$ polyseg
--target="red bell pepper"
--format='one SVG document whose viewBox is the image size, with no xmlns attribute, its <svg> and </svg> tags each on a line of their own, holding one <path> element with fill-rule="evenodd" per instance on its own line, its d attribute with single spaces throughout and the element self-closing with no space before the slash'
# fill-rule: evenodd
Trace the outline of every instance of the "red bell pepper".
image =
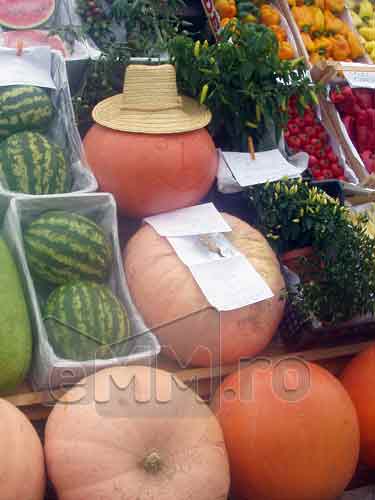
<svg viewBox="0 0 375 500">
<path fill-rule="evenodd" d="M 346 129 L 349 136 L 353 143 L 355 143 L 355 120 L 353 116 L 347 115 L 343 117 L 343 123 Z"/>
<path fill-rule="evenodd" d="M 375 152 L 375 108 L 371 108 L 367 110 L 369 128 L 368 139 L 368 149 L 374 152 Z"/>
<path fill-rule="evenodd" d="M 357 88 L 359 89 L 353 89 L 353 93 L 355 97 L 357 102 L 362 109 L 367 109 L 375 107 L 373 92 L 371 89 L 361 88 Z"/>
<path fill-rule="evenodd" d="M 361 157 L 364 163 L 367 170 L 370 174 L 375 172 L 375 152 L 369 151 L 371 150 L 365 150 L 361 155 Z"/>
<path fill-rule="evenodd" d="M 368 145 L 370 132 L 369 125 L 369 116 L 367 110 L 361 110 L 360 112 L 356 113 L 355 117 L 356 123 L 356 145 L 359 152 L 361 153 L 368 149 Z"/>
</svg>

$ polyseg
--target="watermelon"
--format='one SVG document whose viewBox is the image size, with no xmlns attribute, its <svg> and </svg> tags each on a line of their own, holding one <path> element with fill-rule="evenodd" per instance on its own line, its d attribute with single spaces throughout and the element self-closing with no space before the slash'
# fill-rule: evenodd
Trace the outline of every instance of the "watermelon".
<svg viewBox="0 0 375 500">
<path fill-rule="evenodd" d="M 22 42 L 24 48 L 39 46 L 47 46 L 54 50 L 60 51 L 63 56 L 66 57 L 67 53 L 64 42 L 62 40 L 58 35 L 49 35 L 48 30 L 26 30 L 24 31 L 6 31 L 2 33 L 3 45 L 9 48 L 17 48 L 18 42 Z"/>
<path fill-rule="evenodd" d="M 0 181 L 11 191 L 39 195 L 63 193 L 69 191 L 71 187 L 70 171 L 66 162 L 62 149 L 57 145 L 49 141 L 46 137 L 39 133 L 35 132 L 20 132 L 10 136 L 0 144 Z"/>
<path fill-rule="evenodd" d="M 0 0 L 0 26 L 15 29 L 28 29 L 40 26 L 50 19 L 55 10 L 55 0 Z"/>
<path fill-rule="evenodd" d="M 125 354 L 128 348 L 126 341 L 130 334 L 130 325 L 126 310 L 107 286 L 89 281 L 78 281 L 61 286 L 54 290 L 47 300 L 43 314 L 49 341 L 56 355 L 60 358 L 78 361 L 83 361 L 99 359 L 109 359 L 119 355 Z"/>
<path fill-rule="evenodd" d="M 104 281 L 108 278 L 112 261 L 112 247 L 102 229 L 90 219 L 77 214 L 64 211 L 49 211 L 42 215 L 31 223 L 27 229 L 24 236 L 25 250 L 30 269 L 34 277 L 39 280 L 54 285 L 66 284 L 71 281 L 84 280 Z"/>
<path fill-rule="evenodd" d="M 50 97 L 44 89 L 34 86 L 6 86 L 0 88 L 0 138 L 5 138 L 12 134 L 23 131 L 41 131 L 47 128 L 51 121 L 54 115 L 54 108 Z"/>
<path fill-rule="evenodd" d="M 26 375 L 30 366 L 32 351 L 32 338 L 31 327 L 26 303 L 20 276 L 13 258 L 6 243 L 2 237 L 0 237 L 0 393 L 8 393 L 12 391 L 22 382 Z"/>
</svg>

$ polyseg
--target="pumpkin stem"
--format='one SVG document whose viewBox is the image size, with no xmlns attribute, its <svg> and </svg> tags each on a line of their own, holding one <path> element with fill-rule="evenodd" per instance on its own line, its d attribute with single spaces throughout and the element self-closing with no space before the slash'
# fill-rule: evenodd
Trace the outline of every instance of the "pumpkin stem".
<svg viewBox="0 0 375 500">
<path fill-rule="evenodd" d="M 162 460 L 159 454 L 155 451 L 153 451 L 145 457 L 142 464 L 145 471 L 151 474 L 157 474 L 162 469 L 163 465 Z"/>
</svg>

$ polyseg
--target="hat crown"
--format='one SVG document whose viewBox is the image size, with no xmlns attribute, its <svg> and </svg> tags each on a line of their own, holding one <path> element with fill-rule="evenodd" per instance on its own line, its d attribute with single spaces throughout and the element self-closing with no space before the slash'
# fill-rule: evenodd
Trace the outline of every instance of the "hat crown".
<svg viewBox="0 0 375 500">
<path fill-rule="evenodd" d="M 182 101 L 178 94 L 176 79 L 176 72 L 174 66 L 168 64 L 155 66 L 149 65 L 129 65 L 126 71 L 123 92 L 123 101 L 122 110 L 159 111 L 182 108 Z"/>
</svg>

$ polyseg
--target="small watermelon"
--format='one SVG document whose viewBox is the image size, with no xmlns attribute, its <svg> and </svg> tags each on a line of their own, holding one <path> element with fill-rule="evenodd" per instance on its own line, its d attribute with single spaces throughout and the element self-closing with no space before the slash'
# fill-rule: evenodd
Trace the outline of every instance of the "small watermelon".
<svg viewBox="0 0 375 500">
<path fill-rule="evenodd" d="M 0 26 L 16 29 L 27 29 L 40 26 L 50 19 L 55 10 L 55 0 L 0 0 Z"/>
<path fill-rule="evenodd" d="M 17 132 L 26 131 L 41 131 L 46 130 L 54 115 L 54 108 L 51 99 L 46 91 L 42 88 L 34 86 L 6 86 L 0 88 L 0 139 L 5 138 Z"/>
<path fill-rule="evenodd" d="M 54 50 L 60 51 L 65 58 L 68 54 L 63 41 L 58 35 L 50 35 L 48 30 L 26 30 L 24 31 L 5 31 L 2 33 L 3 43 L 4 46 L 10 48 L 17 48 L 19 42 L 22 42 L 24 48 L 33 47 L 47 46 Z"/>
<path fill-rule="evenodd" d="M 71 185 L 71 180 L 70 171 L 66 162 L 62 149 L 57 145 L 51 142 L 42 134 L 35 132 L 20 132 L 10 136 L 0 144 L 0 181 L 11 191 L 37 195 L 54 194 L 62 193 L 70 191 Z"/>
<path fill-rule="evenodd" d="M 43 314 L 47 332 L 50 343 L 58 357 L 77 361 L 83 361 L 99 359 L 109 359 L 126 353 L 128 347 L 125 341 L 130 336 L 130 324 L 126 310 L 107 286 L 87 281 L 81 281 L 61 286 L 50 295 L 45 306 Z"/>
<path fill-rule="evenodd" d="M 34 277 L 39 280 L 54 285 L 66 284 L 71 281 L 83 280 L 104 281 L 108 278 L 112 261 L 112 247 L 102 229 L 90 219 L 77 214 L 64 211 L 50 211 L 45 213 L 31 223 L 25 232 L 24 239 L 26 254 L 30 269 Z"/>
</svg>

